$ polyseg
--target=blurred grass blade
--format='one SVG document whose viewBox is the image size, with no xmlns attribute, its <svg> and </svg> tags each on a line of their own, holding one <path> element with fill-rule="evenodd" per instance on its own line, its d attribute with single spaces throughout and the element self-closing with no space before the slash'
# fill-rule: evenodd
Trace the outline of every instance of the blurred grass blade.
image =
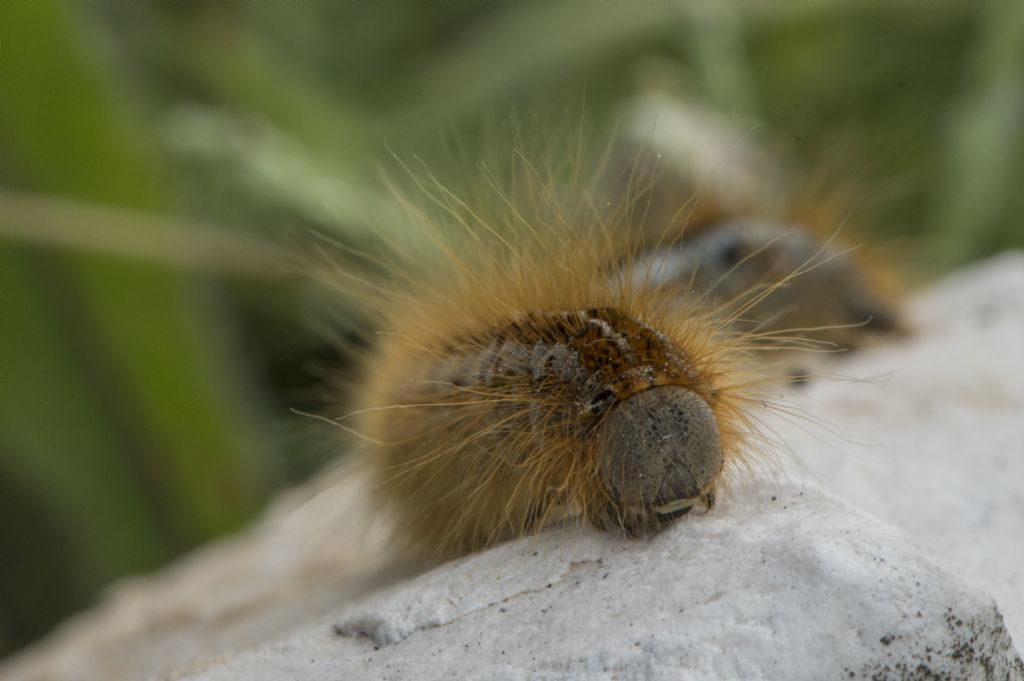
<svg viewBox="0 0 1024 681">
<path fill-rule="evenodd" d="M 934 196 L 933 220 L 935 224 L 934 266 L 944 268 L 959 264 L 997 248 L 1001 232 L 1010 232 L 1006 222 L 1014 213 L 1008 209 L 1024 176 L 1024 11 L 1022 2 L 996 2 L 981 5 L 977 9 L 981 14 L 973 57 L 965 74 L 967 85 L 953 113 L 949 133 L 945 139 L 943 175 Z"/>
<path fill-rule="evenodd" d="M 294 276 L 296 266 L 292 254 L 258 238 L 213 225 L 181 222 L 154 214 L 0 189 L 0 237 L 38 245 L 119 256 L 174 267 L 195 268 L 215 274 L 267 279 Z"/>
<path fill-rule="evenodd" d="M 66 561 L 79 567 L 78 602 L 120 574 L 151 568 L 169 556 L 216 533 L 238 526 L 257 509 L 271 473 L 265 447 L 252 435 L 260 431 L 250 421 L 255 402 L 243 392 L 208 292 L 166 269 L 130 261 L 85 255 L 63 256 L 3 244 L 0 299 L 3 346 L 0 350 L 0 442 L 5 450 L 0 477 L 30 487 L 22 492 L 43 504 L 57 522 L 74 527 L 81 543 L 64 547 Z M 123 104 L 118 75 L 98 57 L 97 39 L 76 13 L 85 6 L 56 0 L 0 3 L 0 84 L 0 146 L 7 183 L 31 190 L 159 211 L 164 203 L 158 159 L 145 142 L 146 133 Z M 53 547 L 15 547 L 23 561 L 44 560 Z M 17 630 L 20 613 L 4 612 L 1 626 L 19 636 L 40 633 Z M 0 523 L 18 523 L 18 517 L 2 517 Z"/>
</svg>

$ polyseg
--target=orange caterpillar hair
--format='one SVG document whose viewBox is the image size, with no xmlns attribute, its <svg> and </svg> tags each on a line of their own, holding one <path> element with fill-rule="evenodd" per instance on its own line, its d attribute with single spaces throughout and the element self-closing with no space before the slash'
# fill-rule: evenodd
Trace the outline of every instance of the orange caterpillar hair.
<svg viewBox="0 0 1024 681">
<path fill-rule="evenodd" d="M 569 518 L 587 519 L 596 526 L 642 536 L 696 505 L 710 508 L 725 475 L 746 463 L 753 430 L 744 409 L 752 381 L 740 365 L 748 344 L 694 293 L 682 309 L 678 290 L 665 295 L 646 285 L 634 264 L 638 238 L 624 223 L 632 208 L 624 201 L 611 213 L 592 208 L 600 202 L 584 190 L 572 209 L 555 183 L 519 156 L 514 180 L 490 197 L 496 218 L 485 217 L 481 205 L 470 205 L 435 181 L 420 184 L 430 205 L 440 208 L 441 221 L 406 201 L 407 210 L 441 253 L 444 266 L 425 278 L 410 272 L 424 255 L 390 266 L 398 281 L 374 293 L 379 342 L 365 363 L 365 380 L 355 388 L 357 431 L 366 443 L 362 454 L 380 496 L 394 513 L 399 541 L 417 556 L 437 560 L 461 555 Z M 442 233 L 444 221 L 468 234 L 461 249 Z M 481 171 L 492 187 L 494 175 Z"/>
</svg>

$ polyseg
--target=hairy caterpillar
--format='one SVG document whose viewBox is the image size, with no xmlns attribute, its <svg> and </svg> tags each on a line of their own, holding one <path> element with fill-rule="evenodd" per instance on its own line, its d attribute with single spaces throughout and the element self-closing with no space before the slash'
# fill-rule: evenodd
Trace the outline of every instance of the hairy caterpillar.
<svg viewBox="0 0 1024 681">
<path fill-rule="evenodd" d="M 702 318 L 685 322 L 658 314 L 647 302 L 562 281 L 545 281 L 551 291 L 534 289 L 526 278 L 501 280 L 497 291 L 478 290 L 484 297 L 469 301 L 460 295 L 457 310 L 429 303 L 382 349 L 368 388 L 373 412 L 363 431 L 379 442 L 371 455 L 380 475 L 380 490 L 400 509 L 412 543 L 441 556 L 456 555 L 547 524 L 557 509 L 567 509 L 600 525 L 621 525 L 627 532 L 638 533 L 700 500 L 710 506 L 723 465 L 739 445 L 736 400 L 723 380 L 722 352 Z M 408 324 L 419 331 L 413 345 L 408 340 Z M 437 321 L 443 313 L 455 315 L 452 321 Z"/>
<path fill-rule="evenodd" d="M 666 192 L 652 180 L 640 179 L 625 195 L 561 186 L 549 174 L 528 166 L 508 183 L 483 172 L 482 184 L 498 187 L 482 204 L 464 202 L 438 183 L 427 183 L 428 202 L 441 206 L 442 219 L 463 228 L 469 248 L 460 249 L 420 207 L 408 206 L 412 219 L 430 236 L 442 270 L 431 276 L 412 274 L 408 262 L 385 264 L 395 285 L 366 284 L 350 273 L 341 278 L 366 297 L 382 342 L 365 364 L 365 380 L 356 390 L 357 431 L 365 440 L 363 460 L 373 473 L 375 489 L 396 513 L 399 538 L 416 553 L 438 559 L 458 555 L 569 517 L 642 535 L 697 506 L 712 507 L 715 493 L 730 472 L 751 462 L 752 444 L 760 441 L 744 408 L 759 401 L 752 390 L 768 378 L 749 354 L 769 339 L 789 340 L 771 304 L 785 293 L 791 297 L 782 306 L 809 313 L 804 329 L 843 329 L 860 319 L 833 320 L 807 304 L 808 296 L 828 290 L 838 299 L 854 287 L 855 276 L 838 276 L 822 287 L 805 273 L 792 277 L 822 254 L 814 239 L 798 229 L 732 218 L 728 211 L 688 210 L 691 194 Z M 659 225 L 647 193 L 684 207 Z M 425 254 L 409 248 L 412 261 Z"/>
<path fill-rule="evenodd" d="M 748 357 L 764 334 L 744 333 L 703 288 L 659 285 L 660 268 L 631 224 L 632 204 L 622 200 L 611 213 L 595 209 L 594 197 L 582 190 L 578 206 L 568 207 L 564 191 L 537 177 L 549 177 L 527 164 L 520 184 L 529 187 L 525 197 L 496 188 L 500 213 L 492 219 L 436 182 L 425 188 L 429 199 L 471 235 L 469 252 L 460 252 L 439 236 L 434 237 L 450 267 L 430 277 L 399 276 L 399 285 L 381 292 L 376 326 L 384 331 L 376 350 L 365 362 L 365 381 L 357 387 L 356 430 L 364 439 L 364 459 L 381 497 L 395 513 L 399 541 L 416 555 L 437 559 L 454 557 L 568 518 L 584 519 L 598 527 L 642 536 L 697 506 L 712 508 L 717 490 L 729 472 L 750 464 L 751 444 L 761 441 L 745 408 L 760 401 L 752 391 L 762 379 Z M 749 309 L 773 291 L 756 288 L 743 308 Z M 421 211 L 413 211 L 429 233 L 441 232 Z"/>
</svg>

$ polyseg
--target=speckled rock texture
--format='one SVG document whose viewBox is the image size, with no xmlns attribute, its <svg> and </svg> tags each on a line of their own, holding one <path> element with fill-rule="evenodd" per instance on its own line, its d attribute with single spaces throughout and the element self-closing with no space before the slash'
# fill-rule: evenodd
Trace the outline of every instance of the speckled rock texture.
<svg viewBox="0 0 1024 681">
<path fill-rule="evenodd" d="M 647 542 L 570 529 L 500 548 L 439 570 L 339 613 L 332 638 L 323 623 L 277 645 L 258 649 L 199 675 L 195 679 L 350 678 L 411 679 L 669 679 L 1024 678 L 1024 673 L 994 601 L 887 528 L 817 491 L 784 483 L 762 483 L 744 490 L 707 516 L 681 524 Z"/>
<path fill-rule="evenodd" d="M 950 277 L 911 301 L 913 335 L 832 363 L 827 371 L 860 380 L 818 381 L 776 396 L 779 402 L 808 414 L 809 420 L 777 419 L 769 425 L 788 450 L 780 456 L 787 473 L 738 482 L 708 515 L 686 518 L 652 540 L 634 541 L 570 527 L 495 548 L 378 591 L 372 589 L 402 571 L 380 554 L 380 539 L 355 478 L 338 485 L 331 476 L 289 496 L 248 532 L 205 549 L 161 574 L 120 586 L 104 605 L 64 626 L 49 639 L 0 666 L 4 681 L 123 679 L 443 679 L 1024 679 L 1024 668 L 1012 642 L 1024 640 L 1024 282 L 1024 254 L 1008 254 Z"/>
</svg>

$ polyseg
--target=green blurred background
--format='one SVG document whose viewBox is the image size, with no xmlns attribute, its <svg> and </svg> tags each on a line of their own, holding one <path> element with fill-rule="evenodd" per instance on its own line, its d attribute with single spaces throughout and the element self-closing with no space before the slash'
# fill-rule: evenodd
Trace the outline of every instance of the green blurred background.
<svg viewBox="0 0 1024 681">
<path fill-rule="evenodd" d="M 250 521 L 276 489 L 305 478 L 336 453 L 314 426 L 289 408 L 317 410 L 325 375 L 345 368 L 326 338 L 358 323 L 327 295 L 276 266 L 278 250 L 301 250 L 311 230 L 357 245 L 376 239 L 372 225 L 394 209 L 377 179 L 377 165 L 390 152 L 436 160 L 440 132 L 468 144 L 499 144 L 484 122 L 512 112 L 541 121 L 588 120 L 588 130 L 613 125 L 624 102 L 652 92 L 667 92 L 764 128 L 808 169 L 827 160 L 852 177 L 880 238 L 912 241 L 912 270 L 925 278 L 1004 248 L 1024 245 L 1024 69 L 1024 3 L 1008 0 L 860 1 L 536 0 L 244 1 L 0 0 L 0 655 L 42 636 L 63 617 L 94 602 L 103 588 L 121 575 L 151 571 L 189 548 Z"/>
</svg>

